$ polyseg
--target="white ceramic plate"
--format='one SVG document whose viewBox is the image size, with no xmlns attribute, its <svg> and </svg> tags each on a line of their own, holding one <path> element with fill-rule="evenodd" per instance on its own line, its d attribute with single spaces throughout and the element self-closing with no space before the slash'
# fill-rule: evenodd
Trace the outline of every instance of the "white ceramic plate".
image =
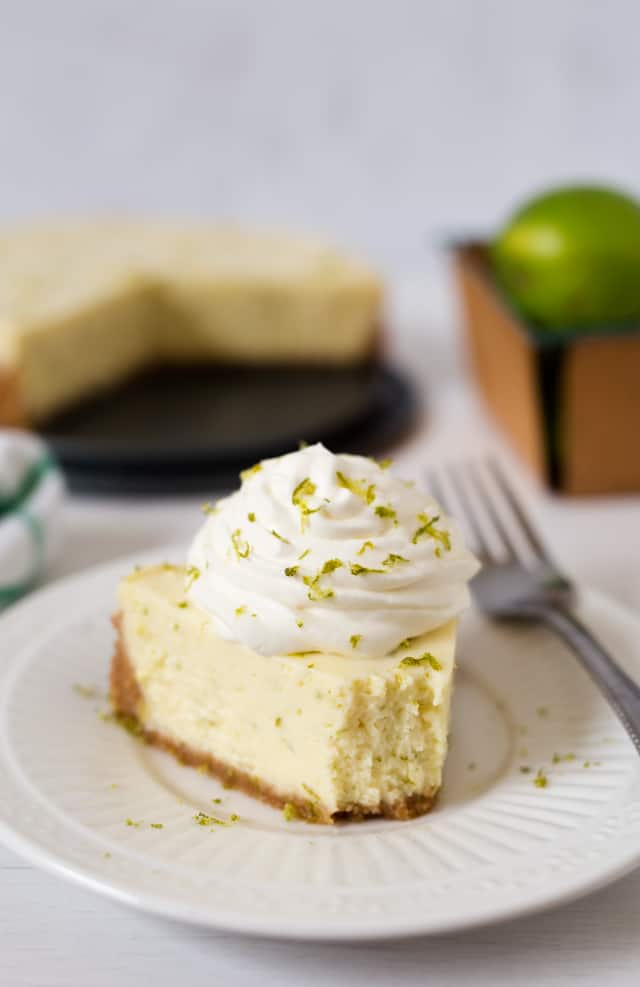
<svg viewBox="0 0 640 987">
<path fill-rule="evenodd" d="M 144 557 L 104 566 L 41 591 L 0 618 L 0 837 L 17 852 L 60 875 L 147 911 L 212 927 L 276 937 L 342 940 L 374 939 L 448 931 L 509 918 L 563 902 L 602 885 L 631 869 L 640 859 L 640 760 L 605 703 L 564 648 L 540 629 L 493 627 L 473 612 L 463 621 L 450 753 L 442 796 L 433 814 L 410 822 L 378 821 L 321 827 L 286 822 L 279 812 L 243 796 L 139 743 L 100 715 L 106 708 L 106 683 L 113 635 L 109 622 L 117 578 Z M 584 594 L 582 613 L 628 669 L 640 673 L 640 619 L 595 593 Z M 202 829 L 192 818 L 199 809 L 226 819 L 237 813 L 239 822 Z M 537 770 L 543 769 L 546 787 L 534 784 Z"/>
</svg>

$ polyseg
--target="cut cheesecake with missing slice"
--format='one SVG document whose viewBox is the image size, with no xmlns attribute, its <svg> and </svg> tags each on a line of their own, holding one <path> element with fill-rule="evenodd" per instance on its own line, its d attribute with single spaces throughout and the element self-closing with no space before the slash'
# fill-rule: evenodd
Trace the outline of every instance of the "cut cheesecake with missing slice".
<svg viewBox="0 0 640 987">
<path fill-rule="evenodd" d="M 193 543 L 186 566 L 158 565 L 134 572 L 119 585 L 118 644 L 112 665 L 111 696 L 116 712 L 150 742 L 173 752 L 184 762 L 210 771 L 224 782 L 285 809 L 285 814 L 319 822 L 379 815 L 404 819 L 429 811 L 440 788 L 446 752 L 457 615 L 467 602 L 466 584 L 478 565 L 464 546 L 455 523 L 443 517 L 433 499 L 400 480 L 382 465 L 361 457 L 333 455 L 320 445 L 256 465 L 245 473 L 241 489 L 213 509 Z"/>
<path fill-rule="evenodd" d="M 353 365 L 367 360 L 373 353 L 381 323 L 382 288 L 379 280 L 364 264 L 320 242 L 295 236 L 197 224 L 103 220 L 0 231 L 0 425 L 35 425 L 77 402 L 109 389 L 129 376 L 156 364 L 212 363 L 322 365 Z"/>
<path fill-rule="evenodd" d="M 423 636 L 383 660 L 317 653 L 264 657 L 240 643 L 220 637 L 210 616 L 184 598 L 186 569 L 157 565 L 132 574 L 120 586 L 119 644 L 112 668 L 111 694 L 116 709 L 137 722 L 149 740 L 177 754 L 185 763 L 205 767 L 232 787 L 238 787 L 277 806 L 294 806 L 299 817 L 327 823 L 337 816 L 385 815 L 402 819 L 428 811 L 439 788 L 446 751 L 456 621 Z"/>
</svg>

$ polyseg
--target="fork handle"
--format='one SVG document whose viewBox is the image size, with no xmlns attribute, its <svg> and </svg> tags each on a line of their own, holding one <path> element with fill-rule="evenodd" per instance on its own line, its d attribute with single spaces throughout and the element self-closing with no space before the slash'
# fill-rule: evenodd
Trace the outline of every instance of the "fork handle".
<svg viewBox="0 0 640 987">
<path fill-rule="evenodd" d="M 607 699 L 626 730 L 640 754 L 640 686 L 627 675 L 585 626 L 572 614 L 566 610 L 554 607 L 545 609 L 539 615 L 545 624 L 559 635 L 575 654 Z"/>
</svg>

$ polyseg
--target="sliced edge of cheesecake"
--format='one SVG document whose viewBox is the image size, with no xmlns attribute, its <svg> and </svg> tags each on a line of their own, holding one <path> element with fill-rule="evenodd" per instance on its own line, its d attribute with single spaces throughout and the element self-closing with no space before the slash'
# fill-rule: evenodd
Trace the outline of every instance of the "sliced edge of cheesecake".
<svg viewBox="0 0 640 987">
<path fill-rule="evenodd" d="M 341 818 L 361 818 L 375 814 L 402 820 L 426 813 L 432 807 L 440 787 L 447 746 L 448 715 L 454 664 L 455 621 L 412 642 L 410 646 L 382 660 L 324 654 L 264 657 L 217 634 L 207 613 L 184 599 L 185 569 L 166 565 L 138 570 L 121 582 L 119 593 L 120 610 L 116 616 L 117 642 L 111 668 L 111 701 L 118 717 L 151 744 L 168 750 L 184 763 L 211 773 L 231 788 L 237 788 L 308 821 L 328 823 Z M 260 619 L 247 613 L 237 619 Z"/>
</svg>

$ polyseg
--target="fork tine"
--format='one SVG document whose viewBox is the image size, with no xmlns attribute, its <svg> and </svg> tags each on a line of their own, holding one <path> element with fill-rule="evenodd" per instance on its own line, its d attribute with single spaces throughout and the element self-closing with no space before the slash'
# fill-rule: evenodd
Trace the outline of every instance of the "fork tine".
<svg viewBox="0 0 640 987">
<path fill-rule="evenodd" d="M 482 554 L 487 561 L 497 562 L 499 559 L 487 536 L 483 525 L 482 516 L 479 504 L 482 498 L 482 492 L 478 497 L 477 485 L 475 478 L 463 465 L 459 464 L 456 468 L 450 471 L 452 476 L 457 476 L 456 493 L 467 518 L 477 540 L 481 547 Z M 473 487 L 474 497 L 470 495 L 470 487 Z"/>
<path fill-rule="evenodd" d="M 493 458 L 487 463 L 498 488 L 508 504 L 515 519 L 518 523 L 532 553 L 541 560 L 550 563 L 551 559 L 548 552 L 529 519 L 520 501 L 517 497 L 497 461 Z"/>
<path fill-rule="evenodd" d="M 497 506 L 495 499 L 487 488 L 486 482 L 483 476 L 480 462 L 470 463 L 468 468 L 475 476 L 475 486 L 482 499 L 485 508 L 496 532 L 500 537 L 509 554 L 513 559 L 517 559 L 520 554 L 518 547 L 506 523 Z"/>
<path fill-rule="evenodd" d="M 432 470 L 427 470 L 426 476 L 427 480 L 427 489 L 446 513 L 455 517 L 457 513 L 445 491 L 440 479 L 436 473 Z M 470 534 L 473 535 L 474 533 L 471 521 L 469 519 L 468 524 Z"/>
<path fill-rule="evenodd" d="M 426 476 L 427 482 L 427 489 L 444 509 L 448 513 L 451 511 L 447 503 L 447 499 L 440 481 L 436 473 L 432 470 L 427 470 Z"/>
<path fill-rule="evenodd" d="M 458 471 L 451 467 L 443 470 L 447 476 L 448 482 L 454 493 L 470 532 L 479 550 L 477 554 L 489 561 L 493 560 L 494 554 L 482 528 L 477 511 L 473 507 L 465 486 L 458 475 Z M 436 499 L 449 511 L 446 497 L 436 495 Z M 433 489 L 442 493 L 442 486 L 437 482 Z M 450 513 L 456 514 L 455 509 Z"/>
</svg>

